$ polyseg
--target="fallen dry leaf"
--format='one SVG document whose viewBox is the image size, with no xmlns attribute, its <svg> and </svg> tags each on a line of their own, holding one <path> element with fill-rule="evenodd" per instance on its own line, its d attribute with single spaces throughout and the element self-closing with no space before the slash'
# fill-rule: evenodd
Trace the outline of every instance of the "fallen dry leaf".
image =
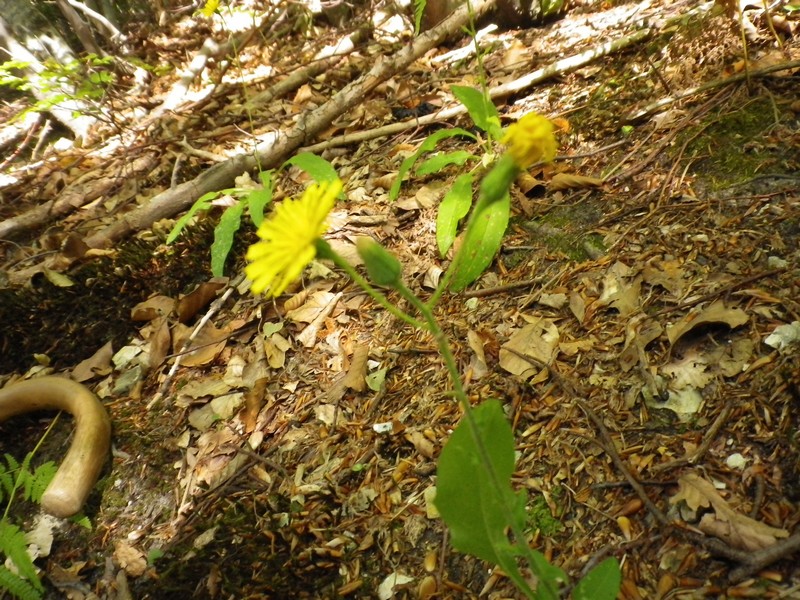
<svg viewBox="0 0 800 600">
<path fill-rule="evenodd" d="M 486 358 L 484 348 L 484 342 L 479 333 L 472 329 L 469 329 L 467 335 L 468 343 L 473 352 L 469 365 L 472 379 L 479 379 L 488 373 L 488 366 L 486 362 Z"/>
<path fill-rule="evenodd" d="M 124 541 L 117 541 L 115 545 L 114 558 L 117 564 L 129 575 L 133 577 L 141 576 L 146 571 L 147 562 L 144 553 Z"/>
<path fill-rule="evenodd" d="M 211 362 L 224 350 L 228 334 L 228 330 L 218 329 L 212 322 L 207 322 L 191 343 L 192 350 L 184 355 L 182 361 L 183 366 L 202 366 Z M 185 342 L 191 334 L 193 329 L 178 323 L 173 331 L 173 349 L 175 353 L 182 351 Z"/>
<path fill-rule="evenodd" d="M 156 318 L 151 325 L 153 331 L 149 343 L 149 348 L 148 365 L 151 370 L 157 368 L 164 360 L 170 347 L 172 339 L 167 316 Z"/>
<path fill-rule="evenodd" d="M 173 312 L 175 308 L 175 300 L 170 297 L 162 295 L 157 295 L 135 305 L 131 311 L 131 320 L 141 322 L 150 321 L 162 316 L 167 316 Z"/>
<path fill-rule="evenodd" d="M 623 371 L 627 372 L 639 363 L 645 355 L 645 349 L 648 344 L 656 339 L 662 334 L 663 330 L 660 324 L 656 320 L 647 319 L 645 314 L 635 316 L 629 320 L 626 326 L 626 338 L 624 348 L 619 357 L 620 365 Z"/>
<path fill-rule="evenodd" d="M 617 261 L 609 268 L 603 281 L 603 291 L 596 304 L 603 306 L 609 306 L 618 310 L 621 316 L 625 317 L 640 309 L 640 292 L 642 280 L 641 276 L 634 276 L 634 270 L 623 263 Z"/>
<path fill-rule="evenodd" d="M 205 307 L 216 297 L 217 291 L 225 287 L 228 282 L 228 278 L 220 277 L 200 284 L 191 292 L 179 298 L 176 306 L 179 322 L 186 323 L 191 319 L 201 310 Z"/>
<path fill-rule="evenodd" d="M 499 358 L 500 366 L 507 371 L 526 379 L 539 372 L 539 368 L 519 355 L 529 356 L 539 362 L 547 365 L 554 357 L 559 341 L 559 332 L 555 324 L 550 319 L 538 319 L 514 333 L 510 338 L 501 348 Z"/>
<path fill-rule="evenodd" d="M 790 534 L 787 530 L 772 527 L 737 512 L 722 498 L 712 484 L 693 473 L 687 473 L 679 478 L 679 490 L 670 500 L 671 505 L 683 501 L 693 511 L 703 508 L 713 508 L 714 514 L 708 513 L 701 518 L 699 526 L 702 531 L 719 538 L 737 548 L 753 551 L 765 548 L 775 543 L 778 538 L 786 538 Z"/>
<path fill-rule="evenodd" d="M 598 178 L 568 173 L 557 173 L 547 184 L 548 191 L 552 192 L 573 189 L 578 189 L 597 188 L 603 186 L 603 180 Z"/>
<path fill-rule="evenodd" d="M 691 311 L 676 323 L 667 326 L 666 331 L 670 345 L 674 345 L 678 339 L 690 331 L 704 324 L 715 323 L 721 323 L 727 325 L 731 328 L 736 328 L 746 323 L 749 319 L 747 313 L 740 309 L 726 308 L 722 300 L 717 300 L 707 307 L 695 309 Z"/>
<path fill-rule="evenodd" d="M 111 365 L 111 359 L 114 353 L 112 342 L 108 342 L 90 357 L 80 362 L 73 370 L 71 374 L 71 378 L 78 382 L 82 382 L 87 381 L 99 375 L 108 375 L 113 369 Z"/>
</svg>

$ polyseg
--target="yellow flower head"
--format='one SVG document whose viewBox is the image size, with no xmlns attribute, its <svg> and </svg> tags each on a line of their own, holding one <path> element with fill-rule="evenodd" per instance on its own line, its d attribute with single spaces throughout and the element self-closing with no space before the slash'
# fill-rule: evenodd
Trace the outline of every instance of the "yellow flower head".
<svg viewBox="0 0 800 600">
<path fill-rule="evenodd" d="M 249 263 L 245 268 L 245 274 L 252 281 L 251 290 L 255 295 L 264 292 L 270 296 L 278 296 L 297 278 L 316 255 L 315 242 L 327 229 L 326 218 L 342 189 L 341 180 L 336 180 L 309 186 L 300 199 L 288 199 L 277 205 L 269 218 L 262 223 L 257 232 L 261 240 L 249 247 L 246 256 Z"/>
<path fill-rule="evenodd" d="M 219 5 L 219 0 L 207 0 L 204 5 L 200 12 L 204 16 L 208 18 L 212 17 L 216 11 Z"/>
<path fill-rule="evenodd" d="M 519 168 L 525 169 L 540 161 L 550 161 L 555 157 L 557 145 L 553 131 L 554 127 L 552 122 L 546 118 L 536 113 L 528 113 L 516 122 L 508 127 L 506 132 L 501 142 L 508 145 L 508 153 L 513 159 Z"/>
</svg>

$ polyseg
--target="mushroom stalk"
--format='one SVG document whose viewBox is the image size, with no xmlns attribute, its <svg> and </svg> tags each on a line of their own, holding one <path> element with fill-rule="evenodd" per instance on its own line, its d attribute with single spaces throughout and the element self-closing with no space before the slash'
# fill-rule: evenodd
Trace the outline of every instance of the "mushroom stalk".
<svg viewBox="0 0 800 600">
<path fill-rule="evenodd" d="M 12 384 L 0 390 L 0 421 L 24 413 L 42 410 L 62 410 L 71 414 L 76 422 L 74 438 L 52 481 L 45 491 L 41 502 L 43 510 L 54 516 L 64 518 L 78 513 L 96 482 L 110 450 L 111 423 L 105 408 L 96 396 L 84 386 L 68 379 L 54 376 L 47 376 Z"/>
</svg>

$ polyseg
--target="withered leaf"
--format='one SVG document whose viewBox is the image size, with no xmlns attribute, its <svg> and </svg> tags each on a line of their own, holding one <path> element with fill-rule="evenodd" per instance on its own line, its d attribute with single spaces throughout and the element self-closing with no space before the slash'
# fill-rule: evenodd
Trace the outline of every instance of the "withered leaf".
<svg viewBox="0 0 800 600">
<path fill-rule="evenodd" d="M 712 484 L 693 473 L 688 473 L 679 478 L 679 492 L 669 500 L 673 504 L 683 501 L 693 510 L 701 508 L 713 508 L 714 512 L 704 515 L 699 524 L 701 530 L 725 541 L 738 548 L 753 551 L 767 547 L 775 543 L 778 538 L 788 537 L 789 531 L 772 527 L 737 512 L 721 497 Z"/>
</svg>

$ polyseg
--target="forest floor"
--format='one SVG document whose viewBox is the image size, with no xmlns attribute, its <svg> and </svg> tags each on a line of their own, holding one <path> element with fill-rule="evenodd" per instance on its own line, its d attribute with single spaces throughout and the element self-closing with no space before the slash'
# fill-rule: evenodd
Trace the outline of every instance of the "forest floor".
<svg viewBox="0 0 800 600">
<path fill-rule="evenodd" d="M 496 100 L 505 125 L 533 110 L 557 120 L 559 149 L 556 162 L 534 169 L 512 192 L 512 217 L 502 247 L 490 269 L 466 293 L 445 296 L 437 309 L 474 403 L 499 398 L 513 427 L 518 458 L 512 485 L 528 492 L 530 543 L 575 578 L 605 556 L 617 556 L 624 572 L 620 598 L 800 598 L 800 571 L 793 545 L 764 560 L 764 549 L 793 536 L 800 522 L 800 322 L 800 67 L 766 73 L 758 70 L 800 59 L 797 13 L 773 19 L 779 45 L 762 11 L 751 10 L 746 64 L 739 26 L 724 14 L 698 13 L 676 20 L 642 40 Z M 83 208 L 18 234 L 3 248 L 9 281 L 25 279 L 26 288 L 2 290 L 3 374 L 71 370 L 105 402 L 113 423 L 113 455 L 85 508 L 92 530 L 67 522 L 54 529 L 51 554 L 38 560 L 50 598 L 516 598 L 518 594 L 498 569 L 453 550 L 431 503 L 438 455 L 461 416 L 434 342 L 388 315 L 339 272 L 320 264 L 307 272 L 302 284 L 275 301 L 254 299 L 243 286 L 211 279 L 209 244 L 221 207 L 204 212 L 173 246 L 163 243 L 178 214 L 59 268 L 40 259 L 47 250 L 59 255 L 156 195 L 249 147 L 253 135 L 289 127 L 303 114 L 411 39 L 407 24 L 378 32 L 328 69 L 280 96 L 261 96 L 345 30 L 316 21 L 281 35 L 261 30 L 230 61 L 210 60 L 199 78 L 214 91 L 190 107 L 183 105 L 141 131 L 126 110 L 159 102 L 208 36 L 223 45 L 234 17 L 222 10 L 223 18 L 191 17 L 139 36 L 142 61 L 176 67 L 152 78 L 147 96 L 111 97 L 119 106 L 113 127 L 137 131 L 137 141 L 102 157 L 92 153 L 101 138 L 67 150 L 51 149 L 16 182 L 1 189 L 0 219 L 10 219 L 61 193 L 89 172 L 115 181 L 115 186 Z M 459 34 L 383 83 L 311 140 L 344 180 L 346 200 L 335 206 L 328 240 L 351 257 L 354 238 L 371 234 L 399 256 L 408 285 L 424 298 L 447 264 L 435 245 L 438 202 L 465 167 L 407 179 L 394 203 L 387 196 L 401 163 L 434 129 L 454 125 L 474 130 L 467 115 L 347 143 L 339 138 L 457 105 L 450 85 L 479 85 L 469 39 Z M 483 40 L 488 85 L 507 84 L 554 62 L 631 34 L 644 21 L 659 24 L 697 7 L 665 1 L 574 8 L 565 17 L 541 27 L 489 33 Z M 0 423 L 2 451 L 20 458 L 36 445 L 46 425 L 39 415 Z M 287 167 L 279 172 L 276 199 L 298 194 L 309 183 L 306 173 Z M 192 329 L 226 288 L 231 292 L 209 312 L 210 321 L 173 374 L 170 369 Z M 69 440 L 70 422 L 63 418 L 40 454 L 57 460 Z M 235 283 L 253 227 L 245 224 L 226 271 Z M 35 507 L 18 502 L 10 516 L 29 530 Z M 146 151 L 158 155 L 144 175 L 127 173 Z M 481 154 L 478 143 L 451 137 L 446 147 Z M 201 285 L 181 308 L 181 320 L 168 314 L 176 299 Z M 671 95 L 674 101 L 643 114 L 636 113 Z M 632 490 L 620 465 L 644 485 Z M 72 279 L 64 288 L 53 269 Z"/>
</svg>

